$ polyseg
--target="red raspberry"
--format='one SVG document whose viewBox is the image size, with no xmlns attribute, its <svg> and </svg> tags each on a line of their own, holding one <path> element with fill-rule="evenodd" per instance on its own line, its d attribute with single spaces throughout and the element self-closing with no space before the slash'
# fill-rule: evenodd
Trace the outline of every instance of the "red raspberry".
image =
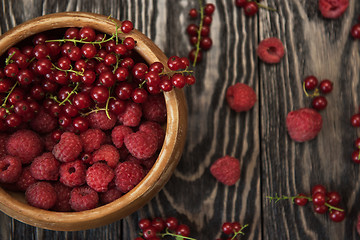
<svg viewBox="0 0 360 240">
<path fill-rule="evenodd" d="M 0 158 L 1 158 L 7 154 L 6 149 L 6 144 L 8 140 L 8 136 L 5 134 L 0 134 Z"/>
<path fill-rule="evenodd" d="M 104 132 L 99 129 L 89 129 L 84 132 L 80 134 L 80 138 L 82 142 L 84 152 L 89 153 L 91 153 L 96 150 L 100 148 L 101 145 L 105 142 L 106 136 Z"/>
<path fill-rule="evenodd" d="M 265 62 L 271 64 L 280 62 L 281 58 L 284 56 L 285 52 L 284 47 L 281 41 L 277 38 L 273 37 L 274 38 L 269 38 L 262 40 L 259 44 L 257 48 L 257 54 L 260 59 Z"/>
<path fill-rule="evenodd" d="M 84 163 L 80 160 L 75 161 L 61 164 L 59 172 L 60 174 L 60 182 L 67 186 L 72 187 L 74 187 L 82 185 L 87 181 L 85 181 L 86 173 L 86 167 Z"/>
<path fill-rule="evenodd" d="M 139 131 L 134 133 L 133 133 L 125 137 L 124 142 L 126 147 L 133 156 L 140 159 L 146 159 L 151 157 L 156 152 L 158 145 L 157 139 L 154 135 L 148 134 L 145 132 Z"/>
<path fill-rule="evenodd" d="M 90 126 L 93 128 L 97 128 L 103 130 L 107 130 L 111 129 L 115 126 L 116 122 L 116 116 L 111 112 L 109 112 L 110 120 L 107 115 L 105 111 L 100 111 L 92 113 L 86 118 L 90 121 L 89 122 Z"/>
<path fill-rule="evenodd" d="M 225 156 L 223 157 L 218 159 L 211 165 L 210 170 L 211 174 L 219 181 L 224 184 L 229 186 L 233 185 L 239 180 L 240 176 L 240 164 L 239 160 L 233 157 L 229 156 Z"/>
<path fill-rule="evenodd" d="M 115 182 L 117 189 L 124 193 L 128 192 L 132 189 L 142 180 L 145 175 L 145 171 L 144 170 L 140 165 L 133 162 L 132 162 L 124 161 L 126 162 L 119 163 L 116 168 L 115 171 Z"/>
<path fill-rule="evenodd" d="M 145 121 L 147 122 L 143 122 L 139 127 L 139 130 L 153 135 L 157 138 L 157 149 L 161 149 L 165 138 L 165 131 L 161 125 L 159 123 L 150 121 Z"/>
<path fill-rule="evenodd" d="M 70 195 L 72 188 L 69 187 L 59 182 L 55 182 L 53 185 L 54 188 L 57 194 L 57 201 L 55 205 L 52 209 L 58 212 L 67 212 L 71 211 L 71 207 L 69 202 L 70 198 Z"/>
<path fill-rule="evenodd" d="M 145 119 L 150 121 L 154 121 L 160 123 L 165 123 L 167 119 L 167 111 L 164 96 L 161 92 L 160 94 L 153 95 L 149 95 L 148 99 L 142 105 L 143 114 Z"/>
<path fill-rule="evenodd" d="M 57 195 L 54 188 L 50 183 L 42 181 L 33 184 L 28 187 L 25 193 L 25 197 L 27 202 L 32 206 L 43 209 L 49 209 L 53 207 L 56 203 L 57 199 Z"/>
<path fill-rule="evenodd" d="M 142 166 L 144 166 L 145 170 L 150 170 L 156 161 L 158 156 L 156 155 L 153 156 L 147 159 L 144 159 L 142 162 Z"/>
<path fill-rule="evenodd" d="M 18 130 L 9 137 L 6 147 L 8 154 L 14 156 L 18 157 L 22 162 L 24 164 L 26 164 L 30 162 L 37 156 L 41 154 L 43 149 L 43 144 L 39 136 L 34 132 L 30 130 Z"/>
<path fill-rule="evenodd" d="M 82 145 L 81 141 L 79 137 L 73 133 L 67 132 L 65 132 L 61 135 L 60 142 L 54 146 L 52 153 L 54 154 L 55 158 L 62 162 L 70 162 L 75 160 L 79 156 L 82 151 Z"/>
<path fill-rule="evenodd" d="M 320 114 L 315 110 L 311 108 L 304 108 L 288 113 L 286 120 L 286 124 L 287 130 L 291 138 L 295 141 L 299 142 L 303 142 L 308 141 L 313 139 L 317 136 L 320 131 L 322 127 L 322 118 Z"/>
<path fill-rule="evenodd" d="M 57 120 L 49 114 L 43 109 L 41 109 L 35 116 L 32 120 L 31 119 L 30 125 L 32 129 L 39 133 L 49 133 L 54 130 L 57 126 Z"/>
<path fill-rule="evenodd" d="M 106 161 L 107 165 L 112 168 L 115 168 L 118 163 L 120 159 L 120 156 L 118 151 L 114 146 L 110 145 L 102 145 L 98 150 L 94 152 L 92 156 L 92 160 L 93 162 Z"/>
<path fill-rule="evenodd" d="M 53 140 L 52 135 L 51 133 L 48 134 L 43 137 L 44 147 L 45 145 L 45 150 L 49 152 L 53 152 L 52 151 L 54 147 L 57 143 L 57 142 Z"/>
<path fill-rule="evenodd" d="M 126 104 L 125 110 L 121 113 L 118 116 L 119 123 L 123 124 L 123 125 L 131 127 L 135 127 L 139 125 L 141 120 L 142 114 L 142 108 L 140 104 L 135 103 L 131 101 L 127 101 Z"/>
<path fill-rule="evenodd" d="M 120 148 L 124 145 L 123 144 L 125 136 L 129 135 L 129 134 L 133 133 L 133 130 L 129 127 L 122 125 L 118 125 L 120 126 L 116 126 L 112 131 L 111 136 L 113 144 L 118 148 Z"/>
<path fill-rule="evenodd" d="M 22 172 L 18 180 L 16 181 L 16 185 L 19 190 L 25 192 L 29 186 L 37 182 L 39 180 L 37 180 L 31 175 L 30 166 L 26 166 L 28 167 L 23 168 Z"/>
<path fill-rule="evenodd" d="M 241 83 L 236 83 L 236 84 L 229 87 L 228 88 L 226 94 L 226 98 L 228 105 L 229 103 L 230 108 L 237 112 L 241 112 L 250 110 L 254 105 L 257 99 L 255 91 L 252 88 L 245 84 Z"/>
<path fill-rule="evenodd" d="M 35 158 L 31 164 L 30 167 L 31 174 L 35 179 L 40 180 L 54 180 L 52 181 L 58 180 L 60 163 L 58 160 L 56 160 L 52 153 L 48 152 L 47 153 L 43 153 L 42 155 Z"/>
<path fill-rule="evenodd" d="M 16 182 L 19 178 L 21 174 L 22 170 L 22 165 L 20 160 L 16 157 L 10 156 L 11 155 L 7 155 L 0 159 L 0 182 L 3 183 L 11 183 Z"/>
<path fill-rule="evenodd" d="M 104 192 L 99 194 L 100 202 L 103 204 L 107 204 L 114 201 L 122 196 L 122 192 L 121 192 L 117 189 L 114 187 Z"/>
<path fill-rule="evenodd" d="M 71 208 L 75 211 L 80 211 L 89 210 L 94 208 L 97 207 L 99 201 L 99 197 L 97 192 L 88 186 L 84 185 L 85 186 L 76 187 L 71 191 L 69 204 L 70 202 Z"/>
<path fill-rule="evenodd" d="M 107 165 L 107 164 L 100 162 L 98 162 L 89 167 L 86 172 L 86 183 L 93 189 L 98 192 L 105 192 L 108 190 L 108 186 L 109 184 L 113 179 L 115 175 L 114 170 Z"/>
<path fill-rule="evenodd" d="M 323 17 L 332 19 L 340 17 L 346 10 L 348 8 L 349 2 L 348 0 L 319 0 L 319 9 Z"/>
</svg>

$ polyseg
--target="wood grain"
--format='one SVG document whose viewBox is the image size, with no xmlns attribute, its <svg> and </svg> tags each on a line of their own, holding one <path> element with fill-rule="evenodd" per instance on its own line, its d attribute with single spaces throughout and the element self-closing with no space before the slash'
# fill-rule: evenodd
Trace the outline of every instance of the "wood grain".
<svg viewBox="0 0 360 240">
<path fill-rule="evenodd" d="M 317 1 L 295 0 L 290 1 L 274 0 L 263 0 L 262 4 L 277 8 L 277 13 L 260 9 L 258 16 L 249 18 L 229 0 L 208 0 L 216 5 L 211 31 L 214 46 L 205 55 L 204 61 L 195 68 L 197 83 L 193 86 L 185 89 L 188 105 L 189 124 L 184 154 L 173 176 L 164 188 L 151 202 L 135 213 L 124 219 L 104 227 L 79 232 L 55 232 L 32 227 L 0 214 L 0 239 L 134 239 L 137 235 L 137 221 L 144 217 L 175 216 L 182 222 L 189 225 L 193 236 L 199 239 L 215 239 L 221 236 L 221 224 L 225 221 L 238 221 L 249 224 L 242 239 L 360 239 L 355 228 L 357 215 L 360 210 L 359 201 L 359 168 L 351 162 L 350 157 L 353 150 L 353 142 L 360 133 L 349 125 L 350 116 L 357 111 L 360 104 L 359 95 L 359 42 L 349 38 L 349 31 L 360 11 L 360 3 L 352 0 L 346 13 L 340 19 L 330 20 L 322 18 L 317 7 Z M 0 29 L 1 33 L 27 20 L 44 14 L 65 11 L 86 11 L 109 15 L 121 20 L 131 19 L 137 28 L 151 38 L 168 56 L 177 55 L 186 56 L 191 48 L 184 30 L 191 21 L 187 15 L 189 9 L 198 6 L 198 1 L 178 0 L 111 0 L 107 1 L 81 0 L 58 1 L 52 0 L 0 0 Z M 286 133 L 285 120 L 288 111 L 309 106 L 312 101 L 304 95 L 301 85 L 303 78 L 308 75 L 314 75 L 321 79 L 327 78 L 334 82 L 334 91 L 327 96 L 329 106 L 321 113 L 324 120 L 323 130 L 315 140 L 301 144 L 292 142 Z M 341 223 L 332 223 L 326 215 L 314 214 L 311 205 L 299 207 L 286 201 L 271 204 L 265 196 L 284 195 L 295 195 L 300 192 L 308 193 L 314 184 L 323 184 L 330 190 L 339 191 L 343 198 L 342 206 L 347 210 L 346 220 Z M 258 97 L 258 102 L 252 110 L 246 113 L 237 114 L 229 110 L 224 100 L 227 87 L 237 82 L 247 83 L 254 88 Z M 231 155 L 241 159 L 241 179 L 235 186 L 227 187 L 217 182 L 210 174 L 209 165 L 222 155 Z M 278 37 L 284 44 L 287 53 L 279 64 L 269 65 L 258 60 L 255 52 L 259 41 L 268 37 Z"/>
</svg>

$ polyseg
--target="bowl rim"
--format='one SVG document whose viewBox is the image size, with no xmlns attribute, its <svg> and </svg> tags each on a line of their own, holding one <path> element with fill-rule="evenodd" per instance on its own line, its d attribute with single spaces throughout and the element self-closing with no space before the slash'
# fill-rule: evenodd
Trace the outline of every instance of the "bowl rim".
<svg viewBox="0 0 360 240">
<path fill-rule="evenodd" d="M 11 217 L 33 226 L 52 230 L 67 231 L 83 230 L 102 226 L 123 218 L 134 212 L 144 205 L 159 192 L 169 179 L 176 167 L 180 159 L 185 143 L 187 127 L 187 108 L 186 101 L 183 90 L 179 89 L 174 89 L 169 92 L 164 92 L 167 110 L 167 120 L 166 133 L 164 143 L 157 160 L 151 169 L 138 185 L 118 199 L 108 204 L 93 209 L 80 212 L 58 212 L 40 209 L 31 206 L 19 200 L 14 198 L 15 194 L 0 187 L 0 210 Z M 60 28 L 89 26 L 101 32 L 112 34 L 117 26 L 121 26 L 121 21 L 99 14 L 83 12 L 62 12 L 41 16 L 27 21 L 13 28 L 0 36 L 0 56 L 6 52 L 6 50 L 28 37 L 44 31 Z M 166 66 L 167 58 L 163 52 L 147 37 L 136 29 L 125 35 L 134 38 L 137 43 L 135 49 L 146 61 L 149 64 L 156 61 L 162 62 Z M 120 37 L 126 36 L 119 33 Z"/>
</svg>

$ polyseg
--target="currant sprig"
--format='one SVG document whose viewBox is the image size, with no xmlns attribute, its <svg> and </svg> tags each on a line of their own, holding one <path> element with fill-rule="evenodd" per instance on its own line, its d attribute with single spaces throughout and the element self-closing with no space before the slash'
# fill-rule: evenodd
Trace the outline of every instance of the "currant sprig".
<svg viewBox="0 0 360 240">
<path fill-rule="evenodd" d="M 159 234 L 161 238 L 162 237 L 169 236 L 175 237 L 176 240 L 184 240 L 182 239 L 191 240 L 197 240 L 194 238 L 188 237 L 180 235 L 170 232 L 168 228 L 166 228 L 164 233 Z"/>
<path fill-rule="evenodd" d="M 58 67 L 54 64 L 52 64 L 52 68 L 56 70 L 61 71 L 68 73 L 72 72 L 76 74 L 76 75 L 83 76 L 84 76 L 84 69 L 81 71 L 77 71 L 73 69 L 72 65 L 70 65 L 70 69 L 64 70 L 66 69 L 62 69 Z"/>
<path fill-rule="evenodd" d="M 200 49 L 201 31 L 203 27 L 204 11 L 203 1 L 201 0 L 199 0 L 200 16 L 200 22 L 199 27 L 197 33 L 197 37 L 196 48 L 193 64 L 194 68 L 195 67 L 197 62 Z"/>
<path fill-rule="evenodd" d="M 18 81 L 15 82 L 15 83 L 8 92 L 5 98 L 4 99 L 2 104 L 1 107 L 6 109 L 7 111 L 6 107 L 6 104 L 8 100 L 9 97 L 14 90 L 18 84 Z"/>
<path fill-rule="evenodd" d="M 242 231 L 247 227 L 248 227 L 248 224 L 244 224 L 246 225 L 243 225 L 239 231 L 235 231 L 234 234 L 234 236 L 230 239 L 232 240 L 237 239 L 237 237 L 241 235 L 245 235 L 246 234 Z"/>
<path fill-rule="evenodd" d="M 5 60 L 5 65 L 7 65 L 11 63 L 12 62 L 12 58 L 15 54 L 16 52 L 15 51 L 11 53 Z"/>
</svg>

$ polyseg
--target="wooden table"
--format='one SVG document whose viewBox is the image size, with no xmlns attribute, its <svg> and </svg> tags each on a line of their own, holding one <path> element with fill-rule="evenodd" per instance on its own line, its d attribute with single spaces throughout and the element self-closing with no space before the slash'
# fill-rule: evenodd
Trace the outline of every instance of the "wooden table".
<svg viewBox="0 0 360 240">
<path fill-rule="evenodd" d="M 142 218 L 176 216 L 181 222 L 190 225 L 192 236 L 198 239 L 215 239 L 220 237 L 222 223 L 226 221 L 238 221 L 243 224 L 249 224 L 242 239 L 360 239 L 355 227 L 358 212 L 360 195 L 358 190 L 360 186 L 359 167 L 351 161 L 351 154 L 354 150 L 353 143 L 359 132 L 350 125 L 350 117 L 359 110 L 360 66 L 359 42 L 352 39 L 349 34 L 351 27 L 356 23 L 360 10 L 360 1 L 350 1 L 349 7 L 343 16 L 335 20 L 324 19 L 318 10 L 317 1 L 293 0 L 265 0 L 262 4 L 277 8 L 277 13 L 261 9 L 255 17 L 245 17 L 243 11 L 235 6 L 232 0 L 208 0 L 216 5 L 211 31 L 214 46 L 205 54 L 203 62 L 195 67 L 197 85 L 185 89 L 189 105 L 189 119 L 188 138 L 182 158 L 173 176 L 161 192 L 150 202 L 135 213 L 124 219 L 100 228 L 75 232 L 58 232 L 36 228 L 17 221 L 0 213 L 0 239 L 88 239 L 134 239 L 137 235 L 137 222 Z M 0 32 L 3 33 L 18 24 L 35 17 L 50 13 L 66 11 L 85 11 L 109 15 L 120 20 L 131 19 L 135 27 L 151 38 L 168 56 L 175 55 L 186 56 L 191 49 L 185 29 L 191 21 L 188 16 L 189 9 L 198 6 L 198 1 L 174 0 L 143 1 L 137 0 L 111 0 L 107 1 L 85 0 L 58 1 L 54 0 L 1 0 L 0 5 Z M 304 143 L 296 143 L 289 138 L 285 126 L 286 115 L 291 110 L 310 106 L 312 100 L 306 97 L 302 89 L 302 80 L 308 75 L 314 75 L 321 79 L 327 78 L 334 82 L 334 91 L 327 96 L 328 107 L 321 112 L 324 122 L 322 131 L 315 140 Z M 345 221 L 338 223 L 331 222 L 327 216 L 313 213 L 311 204 L 304 207 L 293 205 L 289 200 L 271 204 L 265 196 L 283 195 L 292 196 L 302 192 L 309 193 L 314 184 L 323 184 L 330 190 L 339 192 L 343 198 L 342 205 L 348 213 Z M 245 83 L 255 88 L 258 98 L 255 108 L 245 113 L 236 113 L 230 110 L 225 101 L 226 87 L 238 82 Z M 234 186 L 228 187 L 216 181 L 210 173 L 209 167 L 218 157 L 230 155 L 241 159 L 241 180 Z M 269 65 L 260 61 L 256 55 L 256 49 L 259 41 L 268 37 L 277 37 L 283 41 L 286 51 L 285 56 L 279 64 Z"/>
</svg>

